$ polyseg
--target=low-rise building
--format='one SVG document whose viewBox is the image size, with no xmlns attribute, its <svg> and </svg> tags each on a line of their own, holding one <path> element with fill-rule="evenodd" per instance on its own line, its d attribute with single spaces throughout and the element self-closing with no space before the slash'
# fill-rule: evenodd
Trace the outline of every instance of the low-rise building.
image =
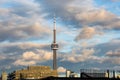
<svg viewBox="0 0 120 80">
<path fill-rule="evenodd" d="M 52 69 L 48 66 L 30 66 L 28 67 L 26 68 L 28 69 L 17 70 L 9 74 L 9 80 L 14 80 L 27 79 L 39 79 L 52 76 L 55 77 L 59 76 L 58 75 L 57 70 L 50 70 Z"/>
<path fill-rule="evenodd" d="M 66 70 L 66 77 L 78 77 L 78 74 L 72 71 L 68 70 Z"/>
<path fill-rule="evenodd" d="M 2 80 L 7 80 L 7 73 L 6 72 L 2 72 L 1 79 Z"/>
</svg>

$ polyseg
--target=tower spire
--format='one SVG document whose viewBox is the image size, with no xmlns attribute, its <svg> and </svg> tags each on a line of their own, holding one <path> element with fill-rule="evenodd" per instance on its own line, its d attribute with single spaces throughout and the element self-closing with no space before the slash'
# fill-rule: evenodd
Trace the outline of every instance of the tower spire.
<svg viewBox="0 0 120 80">
<path fill-rule="evenodd" d="M 53 43 L 51 44 L 51 48 L 53 51 L 53 70 L 57 70 L 57 54 L 58 44 L 56 42 L 56 19 L 54 14 L 54 23 L 53 36 Z"/>
</svg>

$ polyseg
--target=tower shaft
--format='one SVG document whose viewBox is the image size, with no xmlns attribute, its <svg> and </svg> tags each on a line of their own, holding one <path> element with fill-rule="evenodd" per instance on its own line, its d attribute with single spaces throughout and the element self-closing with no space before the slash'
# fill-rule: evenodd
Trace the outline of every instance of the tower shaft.
<svg viewBox="0 0 120 80">
<path fill-rule="evenodd" d="M 57 70 L 57 54 L 58 44 L 56 42 L 56 21 L 54 16 L 54 23 L 53 36 L 53 43 L 51 44 L 51 48 L 53 51 L 53 70 Z"/>
<path fill-rule="evenodd" d="M 53 37 L 53 43 L 56 43 L 56 30 L 54 28 L 53 33 L 54 36 Z"/>
<path fill-rule="evenodd" d="M 57 57 L 56 50 L 53 50 L 53 70 L 57 70 L 57 60 L 56 55 Z"/>
</svg>

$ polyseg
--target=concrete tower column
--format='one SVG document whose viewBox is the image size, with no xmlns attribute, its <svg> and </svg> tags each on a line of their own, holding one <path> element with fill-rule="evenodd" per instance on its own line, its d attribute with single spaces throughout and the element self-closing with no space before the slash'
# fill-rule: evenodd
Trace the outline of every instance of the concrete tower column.
<svg viewBox="0 0 120 80">
<path fill-rule="evenodd" d="M 53 51 L 53 70 L 57 70 L 57 54 L 58 44 L 56 42 L 56 20 L 54 15 L 54 23 L 53 36 L 53 43 L 51 44 L 51 48 Z"/>
</svg>

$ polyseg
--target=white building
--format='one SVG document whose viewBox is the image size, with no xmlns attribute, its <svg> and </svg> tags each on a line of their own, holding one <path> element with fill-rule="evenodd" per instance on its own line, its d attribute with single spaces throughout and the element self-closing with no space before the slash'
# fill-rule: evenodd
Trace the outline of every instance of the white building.
<svg viewBox="0 0 120 80">
<path fill-rule="evenodd" d="M 69 70 L 66 70 L 66 77 L 78 77 L 78 74 L 73 72 Z"/>
</svg>

